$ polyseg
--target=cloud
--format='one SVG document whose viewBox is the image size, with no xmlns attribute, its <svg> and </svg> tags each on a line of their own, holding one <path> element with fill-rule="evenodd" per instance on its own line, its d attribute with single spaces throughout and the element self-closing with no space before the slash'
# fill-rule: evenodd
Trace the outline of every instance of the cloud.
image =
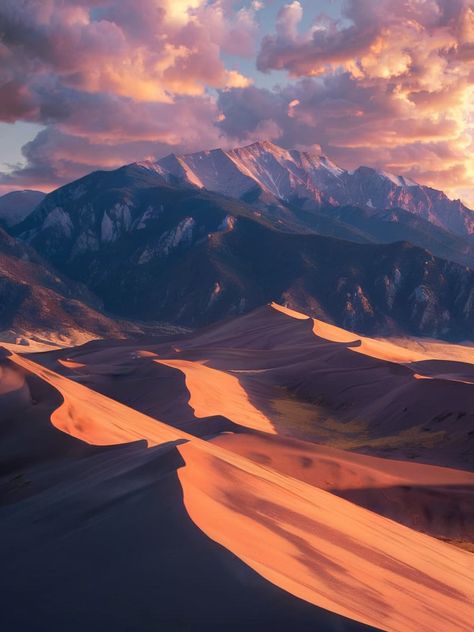
<svg viewBox="0 0 474 632">
<path fill-rule="evenodd" d="M 0 4 L 0 122 L 30 121 L 46 125 L 48 129 L 24 149 L 26 166 L 0 177 L 2 187 L 27 184 L 27 177 L 32 178 L 31 185 L 43 183 L 50 177 L 49 186 L 60 183 L 89 167 L 117 165 L 127 161 L 176 149 L 196 148 L 219 142 L 219 131 L 214 124 L 218 117 L 214 90 L 248 87 L 252 80 L 223 62 L 223 53 L 256 55 L 256 13 L 260 7 L 251 2 L 234 11 L 234 3 L 227 0 L 209 2 L 202 0 L 3 0 Z M 77 152 L 76 158 L 68 151 L 71 147 Z"/>
<path fill-rule="evenodd" d="M 319 142 L 336 159 L 349 166 L 368 163 L 407 173 L 430 185 L 447 188 L 453 195 L 457 189 L 471 185 L 474 178 L 472 146 L 474 83 L 474 3 L 469 0 L 346 0 L 340 20 L 319 15 L 307 31 L 302 31 L 303 4 L 296 0 L 281 8 L 274 32 L 263 39 L 257 60 L 258 67 L 265 73 L 273 69 L 284 70 L 299 80 L 275 91 L 272 101 L 285 111 L 276 118 L 273 110 L 270 116 L 283 131 L 282 140 L 287 144 Z M 258 109 L 247 118 L 247 129 L 241 131 L 242 138 L 250 134 L 256 119 L 265 113 Z M 238 101 L 245 101 L 243 94 L 234 92 L 232 98 Z M 232 107 L 228 95 L 223 101 L 225 107 Z"/>
<path fill-rule="evenodd" d="M 135 102 L 131 99 L 103 94 L 87 94 L 68 91 L 68 95 L 61 95 L 61 102 L 64 109 L 60 122 L 49 126 L 23 147 L 26 166 L 19 166 L 11 172 L 0 177 L 0 192 L 5 192 L 13 188 L 30 187 L 48 190 L 97 169 L 111 169 L 140 159 L 155 159 L 173 150 L 178 152 L 201 149 L 203 141 L 215 146 L 220 144 L 219 131 L 215 124 L 218 114 L 215 100 L 210 97 L 195 97 L 187 95 L 176 95 L 172 103 Z"/>
<path fill-rule="evenodd" d="M 320 146 L 332 158 L 347 168 L 368 164 L 408 175 L 432 186 L 469 197 L 474 183 L 473 125 L 474 73 L 474 0 L 345 0 L 340 20 L 320 14 L 309 26 L 305 12 L 315 5 L 295 0 L 282 5 L 272 32 L 260 40 L 258 15 L 264 4 L 257 1 L 215 0 L 3 0 L 0 4 L 0 122 L 31 121 L 47 127 L 24 150 L 25 164 L 0 177 L 0 188 L 19 186 L 54 186 L 95 168 L 117 166 L 123 163 L 176 151 L 231 145 L 267 137 L 288 147 L 311 149 Z M 288 81 L 270 90 L 258 86 L 258 77 L 275 70 L 288 72 Z M 254 58 L 259 68 L 251 78 L 228 62 L 235 57 L 247 58 L 245 68 Z"/>
</svg>

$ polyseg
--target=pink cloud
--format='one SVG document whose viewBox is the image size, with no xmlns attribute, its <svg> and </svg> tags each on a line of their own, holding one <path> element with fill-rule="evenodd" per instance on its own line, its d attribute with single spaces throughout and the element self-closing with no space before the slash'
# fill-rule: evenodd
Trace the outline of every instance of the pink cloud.
<svg viewBox="0 0 474 632">
<path fill-rule="evenodd" d="M 472 111 L 474 95 L 474 8 L 471 0 L 349 0 L 344 4 L 343 21 L 319 16 L 305 33 L 300 30 L 304 3 L 295 0 L 281 9 L 274 33 L 263 39 L 257 63 L 263 72 L 273 69 L 286 70 L 294 77 L 321 77 L 316 80 L 303 79 L 300 83 L 290 84 L 275 96 L 277 102 L 284 98 L 286 105 L 298 99 L 283 127 L 285 143 L 318 141 L 336 159 L 349 166 L 366 163 L 407 173 L 431 185 L 446 189 L 454 195 L 459 188 L 474 180 L 474 162 L 472 152 Z"/>
<path fill-rule="evenodd" d="M 98 167 L 112 167 L 132 161 L 176 151 L 225 146 L 267 137 L 288 147 L 309 148 L 321 145 L 330 157 L 347 167 L 369 164 L 406 174 L 454 194 L 472 188 L 474 165 L 472 146 L 472 110 L 474 95 L 474 12 L 472 0 L 346 0 L 341 21 L 321 15 L 304 31 L 302 27 L 306 3 L 294 0 L 283 5 L 272 33 L 258 43 L 258 2 L 226 0 L 3 0 L 0 5 L 0 121 L 35 121 L 48 128 L 24 148 L 26 165 L 0 177 L 0 187 L 53 186 Z M 260 88 L 225 62 L 226 54 L 255 57 L 261 71 L 287 70 L 289 82 L 272 90 Z"/>
<path fill-rule="evenodd" d="M 42 185 L 60 183 L 91 168 L 112 166 L 177 149 L 199 148 L 218 143 L 220 133 L 215 124 L 219 116 L 215 98 L 208 90 L 249 86 L 250 80 L 222 62 L 222 52 L 242 53 L 249 50 L 250 42 L 255 47 L 255 9 L 249 4 L 235 12 L 229 0 L 210 2 L 201 0 L 9 0 L 0 3 L 0 121 L 28 120 L 44 124 L 49 128 L 23 149 L 27 165 L 0 179 L 4 186 Z"/>
</svg>

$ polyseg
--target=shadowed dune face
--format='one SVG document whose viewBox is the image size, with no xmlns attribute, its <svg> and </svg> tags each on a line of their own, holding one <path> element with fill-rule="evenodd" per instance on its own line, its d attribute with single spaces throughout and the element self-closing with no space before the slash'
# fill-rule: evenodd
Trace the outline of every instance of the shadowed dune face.
<svg viewBox="0 0 474 632">
<path fill-rule="evenodd" d="M 65 402 L 57 389 L 29 371 L 24 381 L 30 393 L 27 403 L 22 402 L 0 426 L 0 547 L 2 610 L 0 617 L 2 629 L 47 632 L 54 630 L 82 631 L 175 630 L 240 630 L 244 628 L 286 630 L 294 626 L 300 630 L 361 631 L 369 628 L 355 621 L 348 620 L 304 602 L 266 580 L 225 548 L 215 543 L 192 522 L 184 506 L 181 486 L 177 473 L 186 464 L 173 441 L 148 449 L 143 441 L 125 445 L 96 447 L 57 430 L 50 422 L 50 416 Z M 9 371 L 20 379 L 23 374 L 8 364 Z M 117 411 L 117 406 L 110 402 L 110 415 Z M 108 410 L 103 397 L 103 413 Z"/>
<path fill-rule="evenodd" d="M 62 459 L 46 468 L 52 478 L 48 488 L 24 501 L 1 523 L 11 547 L 1 555 L 8 573 L 9 621 L 16 619 L 19 595 L 30 594 L 45 574 L 47 579 L 33 598 L 33 613 L 46 609 L 53 624 L 63 626 L 72 611 L 79 617 L 82 628 L 105 629 L 111 609 L 113 630 L 143 622 L 141 629 L 151 629 L 157 620 L 177 628 L 191 620 L 204 629 L 220 628 L 223 621 L 260 628 L 273 622 L 278 629 L 351 629 L 346 619 L 329 619 L 317 608 L 297 611 L 295 597 L 377 628 L 399 630 L 469 630 L 474 613 L 472 587 L 474 581 L 470 554 L 404 527 L 295 478 L 276 471 L 132 410 L 25 358 L 12 355 L 12 361 L 58 391 L 64 401 L 50 413 L 54 425 L 72 438 L 50 427 L 50 432 L 75 443 L 126 443 L 144 438 L 150 449 L 141 444 L 97 448 L 73 464 Z M 256 590 L 264 609 L 255 615 L 253 577 L 270 591 L 269 601 Z M 92 594 L 94 586 L 84 580 L 99 563 L 99 590 Z M 176 472 L 182 487 L 188 522 L 175 481 Z M 220 604 L 209 607 L 209 595 Z M 244 587 L 233 580 L 241 576 Z M 20 622 L 30 614 L 22 612 Z M 46 471 L 44 462 L 37 472 Z"/>
<path fill-rule="evenodd" d="M 21 372 L 13 369 L 6 363 L 2 364 L 0 359 L 0 399 L 2 404 L 0 408 L 0 423 L 6 419 L 19 409 L 26 407 L 29 402 L 30 396 L 28 387 L 25 381 L 24 376 Z"/>
<path fill-rule="evenodd" d="M 104 393 L 174 425 L 184 423 L 190 432 L 198 431 L 199 417 L 220 415 L 242 426 L 288 435 L 341 448 L 390 457 L 471 469 L 474 461 L 474 402 L 473 365 L 466 362 L 466 346 L 459 351 L 461 361 L 454 361 L 457 345 L 435 347 L 436 360 L 429 359 L 430 342 L 413 350 L 384 341 L 364 338 L 274 305 L 178 339 L 157 344 L 142 342 L 139 346 L 126 343 L 106 346 L 92 343 L 81 348 L 42 355 L 41 361 Z M 170 408 L 169 388 L 173 393 L 175 409 Z M 57 358 L 69 365 L 57 366 Z M 75 368 L 70 363 L 85 365 Z"/>
</svg>

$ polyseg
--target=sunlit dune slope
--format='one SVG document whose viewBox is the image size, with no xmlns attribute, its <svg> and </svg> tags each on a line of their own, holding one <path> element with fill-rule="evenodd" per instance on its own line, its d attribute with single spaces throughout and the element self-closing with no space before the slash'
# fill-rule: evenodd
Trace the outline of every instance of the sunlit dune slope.
<svg viewBox="0 0 474 632">
<path fill-rule="evenodd" d="M 474 551 L 474 474 L 466 471 L 396 460 L 378 458 L 293 439 L 254 433 L 224 433 L 212 439 L 214 443 L 239 454 L 268 468 L 304 481 L 342 497 L 412 528 L 454 543 Z"/>
<path fill-rule="evenodd" d="M 190 394 L 189 404 L 192 408 L 197 418 L 219 415 L 223 415 L 232 421 L 244 427 L 271 433 L 275 432 L 269 419 L 256 407 L 250 402 L 248 396 L 236 377 L 227 373 L 213 369 L 197 362 L 191 362 L 183 360 L 156 360 L 161 364 L 180 370 L 184 373 L 187 387 Z"/>
<path fill-rule="evenodd" d="M 224 418 L 238 425 L 366 453 L 467 469 L 474 468 L 474 364 L 465 361 L 468 347 L 462 348 L 456 361 L 457 345 L 438 347 L 430 357 L 429 348 L 411 350 L 391 342 L 365 338 L 272 304 L 241 317 L 218 324 L 192 334 L 155 342 L 151 339 L 135 343 L 92 342 L 80 348 L 39 355 L 39 361 L 139 410 L 196 434 L 206 434 L 210 416 L 220 416 L 220 430 L 225 429 Z"/>
<path fill-rule="evenodd" d="M 64 401 L 58 390 L 28 370 L 24 376 L 8 364 L 28 398 L 18 397 L 0 426 L 0 589 L 2 596 L 0 619 L 2 630 L 37 632 L 63 631 L 76 632 L 113 630 L 117 632 L 166 630 L 172 632 L 216 632 L 220 630 L 265 629 L 283 631 L 293 628 L 305 631 L 353 632 L 368 629 L 363 625 L 319 608 L 301 600 L 266 580 L 230 552 L 207 537 L 191 520 L 184 506 L 182 488 L 176 471 L 185 464 L 173 440 L 148 449 L 145 440 L 113 446 L 92 446 L 58 430 L 50 423 L 50 416 Z M 102 399 L 101 415 L 108 424 L 112 415 L 123 420 L 118 407 Z M 2 412 L 6 395 L 1 395 L 0 402 Z M 68 403 L 73 400 L 72 391 L 67 394 Z"/>
<path fill-rule="evenodd" d="M 122 443 L 144 438 L 150 446 L 174 446 L 182 460 L 177 473 L 183 490 L 184 504 L 191 519 L 206 535 L 233 553 L 270 582 L 315 605 L 379 628 L 393 630 L 469 630 L 474 616 L 473 595 L 474 578 L 471 555 L 377 515 L 317 487 L 269 468 L 144 415 L 22 357 L 12 355 L 12 362 L 58 390 L 65 402 L 53 412 L 52 423 L 59 429 L 90 444 Z M 160 540 L 142 546 L 160 546 Z M 106 496 L 99 502 L 108 504 Z"/>
</svg>

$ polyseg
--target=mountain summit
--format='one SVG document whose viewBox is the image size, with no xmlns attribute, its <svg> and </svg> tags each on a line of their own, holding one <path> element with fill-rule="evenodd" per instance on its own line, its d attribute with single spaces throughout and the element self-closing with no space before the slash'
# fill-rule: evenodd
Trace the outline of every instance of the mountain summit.
<svg viewBox="0 0 474 632">
<path fill-rule="evenodd" d="M 342 171 L 324 157 L 281 149 L 266 142 L 230 151 L 219 150 L 163 159 L 160 163 L 131 164 L 114 171 L 92 173 L 51 193 L 13 232 L 62 273 L 82 283 L 102 300 L 107 311 L 128 319 L 175 322 L 187 327 L 196 327 L 245 312 L 273 300 L 350 329 L 367 333 L 403 333 L 463 339 L 471 335 L 474 309 L 474 251 L 467 239 L 457 236 L 417 216 L 415 211 L 341 205 L 345 195 L 364 192 L 353 181 L 361 172 Z M 401 196 L 403 191 L 424 188 L 380 174 L 368 194 L 373 201 L 383 199 L 384 186 Z M 362 173 L 364 183 L 371 179 Z"/>
<path fill-rule="evenodd" d="M 232 197 L 241 198 L 258 189 L 277 198 L 288 201 L 298 197 L 310 199 L 319 203 L 323 201 L 323 192 L 337 185 L 338 179 L 345 173 L 324 156 L 315 156 L 294 150 L 286 150 L 268 141 L 262 141 L 240 148 L 229 150 L 218 149 L 177 156 L 173 154 L 162 159 L 158 163 L 164 175 L 168 174 L 194 185 Z"/>
<path fill-rule="evenodd" d="M 351 205 L 379 209 L 403 209 L 441 228 L 462 236 L 474 234 L 474 213 L 458 200 L 452 201 L 442 192 L 419 184 L 405 177 L 363 166 L 351 171 L 340 168 L 324 155 L 315 155 L 297 150 L 287 150 L 266 140 L 246 146 L 230 150 L 216 149 L 181 155 L 171 154 L 154 163 L 140 163 L 146 167 L 158 172 L 170 181 L 183 183 L 260 205 L 274 204 L 278 200 L 308 209 L 315 207 Z"/>
</svg>

